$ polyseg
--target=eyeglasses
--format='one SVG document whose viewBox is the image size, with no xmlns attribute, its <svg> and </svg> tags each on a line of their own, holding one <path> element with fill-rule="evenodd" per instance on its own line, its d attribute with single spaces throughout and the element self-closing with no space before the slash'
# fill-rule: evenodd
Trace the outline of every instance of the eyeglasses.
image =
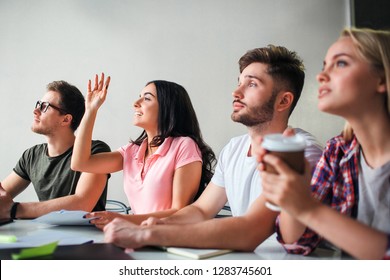
<svg viewBox="0 0 390 280">
<path fill-rule="evenodd" d="M 56 110 L 63 114 L 67 114 L 68 113 L 64 110 L 58 107 L 53 105 L 48 102 L 37 101 L 35 106 L 35 110 L 36 109 L 40 108 L 38 109 L 42 112 L 45 113 L 49 107 L 51 107 Z"/>
</svg>

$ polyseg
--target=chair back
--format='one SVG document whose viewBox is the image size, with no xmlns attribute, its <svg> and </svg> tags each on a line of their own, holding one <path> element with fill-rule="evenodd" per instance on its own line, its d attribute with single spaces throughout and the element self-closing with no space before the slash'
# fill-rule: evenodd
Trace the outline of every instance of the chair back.
<svg viewBox="0 0 390 280">
<path fill-rule="evenodd" d="M 106 211 L 115 212 L 126 214 L 129 214 L 131 208 L 122 202 L 117 200 L 107 199 L 106 202 Z"/>
</svg>

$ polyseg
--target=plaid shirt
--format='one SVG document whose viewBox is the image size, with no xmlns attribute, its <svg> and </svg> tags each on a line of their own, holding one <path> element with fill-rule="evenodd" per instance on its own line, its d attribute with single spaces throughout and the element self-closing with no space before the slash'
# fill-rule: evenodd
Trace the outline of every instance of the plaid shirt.
<svg viewBox="0 0 390 280">
<path fill-rule="evenodd" d="M 318 162 L 311 181 L 312 195 L 319 200 L 335 209 L 339 212 L 344 213 L 355 218 L 357 217 L 358 187 L 358 175 L 360 147 L 355 137 L 350 141 L 345 141 L 341 135 L 329 140 L 321 158 Z M 277 239 L 283 246 L 288 253 L 307 255 L 314 250 L 322 238 L 308 227 L 298 241 L 292 244 L 285 244 L 280 233 L 279 222 L 279 216 L 276 222 Z"/>
</svg>

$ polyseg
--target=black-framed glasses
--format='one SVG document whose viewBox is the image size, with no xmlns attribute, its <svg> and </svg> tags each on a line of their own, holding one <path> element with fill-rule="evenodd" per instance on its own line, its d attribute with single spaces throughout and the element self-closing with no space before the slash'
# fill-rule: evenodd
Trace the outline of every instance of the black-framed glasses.
<svg viewBox="0 0 390 280">
<path fill-rule="evenodd" d="M 63 114 L 67 114 L 67 112 L 65 110 L 58 107 L 49 103 L 50 102 L 37 101 L 35 106 L 35 110 L 36 109 L 40 108 L 38 109 L 42 112 L 45 113 L 49 107 L 51 107 L 56 110 Z"/>
</svg>

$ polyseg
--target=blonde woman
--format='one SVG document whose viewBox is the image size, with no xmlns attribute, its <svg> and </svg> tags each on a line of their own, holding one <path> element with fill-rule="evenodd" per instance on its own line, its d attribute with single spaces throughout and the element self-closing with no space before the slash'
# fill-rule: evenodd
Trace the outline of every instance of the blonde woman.
<svg viewBox="0 0 390 280">
<path fill-rule="evenodd" d="M 389 241 L 386 233 L 390 233 L 390 66 L 390 32 L 365 29 L 345 29 L 338 40 L 329 48 L 324 61 L 323 69 L 316 78 L 320 85 L 318 93 L 318 107 L 321 111 L 343 117 L 347 122 L 342 134 L 329 140 L 312 178 L 308 169 L 303 176 L 298 175 L 277 158 L 268 154 L 259 159 L 272 165 L 279 171 L 279 176 L 262 171 L 264 193 L 268 200 L 284 208 L 277 220 L 278 239 L 289 253 L 308 254 L 313 251 L 321 240 L 320 235 L 354 256 L 365 259 L 389 257 Z M 320 205 L 316 200 L 328 205 L 338 212 L 345 214 L 358 222 L 352 220 Z M 311 178 L 312 195 L 307 195 Z"/>
</svg>

